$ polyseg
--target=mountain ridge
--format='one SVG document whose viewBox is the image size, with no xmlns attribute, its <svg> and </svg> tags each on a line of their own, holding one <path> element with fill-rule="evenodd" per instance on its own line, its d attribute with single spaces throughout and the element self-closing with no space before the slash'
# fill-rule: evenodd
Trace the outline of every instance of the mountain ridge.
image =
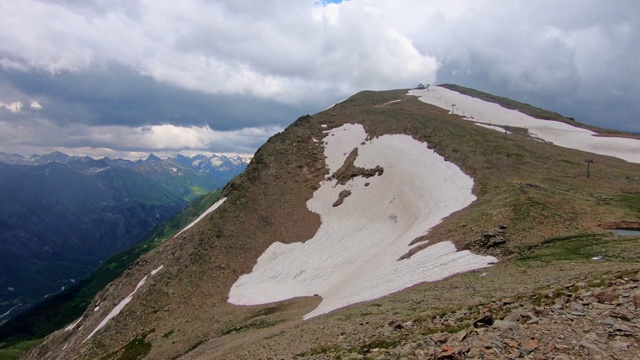
<svg viewBox="0 0 640 360">
<path fill-rule="evenodd" d="M 0 324 L 42 299 L 72 285 L 108 257 L 132 245 L 156 225 L 168 219 L 184 208 L 192 200 L 224 185 L 247 166 L 241 157 L 211 156 L 200 167 L 182 166 L 170 159 L 130 160 L 68 156 L 59 151 L 44 155 L 34 155 L 28 158 L 17 155 L 0 154 L 0 255 Z"/>
<path fill-rule="evenodd" d="M 590 179 L 584 175 L 585 152 L 540 141 L 523 128 L 510 127 L 507 137 L 447 110 L 421 101 L 403 90 L 380 92 L 362 92 L 318 114 L 302 117 L 261 147 L 245 173 L 223 188 L 224 204 L 183 234 L 168 240 L 102 291 L 73 329 L 54 333 L 25 357 L 90 358 L 99 355 L 109 358 L 122 358 L 131 344 L 145 344 L 139 355 L 155 358 L 248 358 L 287 357 L 320 358 L 357 355 L 359 350 L 384 344 L 384 336 L 373 335 L 391 317 L 413 322 L 453 305 L 461 307 L 476 305 L 500 297 L 525 294 L 547 285 L 616 270 L 638 269 L 632 249 L 638 238 L 622 241 L 597 226 L 612 220 L 639 221 L 639 213 L 634 206 L 640 190 L 636 175 L 639 165 L 608 156 L 588 154 L 598 165 Z M 251 273 L 266 250 L 274 243 L 292 244 L 304 243 L 315 235 L 322 224 L 320 216 L 305 206 L 330 174 L 323 153 L 327 135 L 347 124 L 361 124 L 367 134 L 365 142 L 391 134 L 404 134 L 422 143 L 474 179 L 473 195 L 479 198 L 469 206 L 453 213 L 414 241 L 432 246 L 451 240 L 455 247 L 498 258 L 500 262 L 485 270 L 469 272 L 432 283 L 420 283 L 398 293 L 343 308 L 307 321 L 300 320 L 323 300 L 319 296 L 309 296 L 256 306 L 234 306 L 227 303 L 229 290 L 241 275 Z M 91 338 L 87 337 L 111 309 L 90 310 L 99 304 L 116 304 L 129 296 L 143 278 L 147 280 L 123 310 Z M 611 259 L 605 263 L 592 260 L 600 253 Z"/>
</svg>

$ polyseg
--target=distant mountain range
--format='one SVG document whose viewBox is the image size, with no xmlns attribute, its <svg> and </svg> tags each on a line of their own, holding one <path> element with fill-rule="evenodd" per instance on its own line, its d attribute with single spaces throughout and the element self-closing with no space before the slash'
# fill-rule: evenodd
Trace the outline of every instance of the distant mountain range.
<svg viewBox="0 0 640 360">
<path fill-rule="evenodd" d="M 60 152 L 54 153 L 24 157 L 20 155 L 0 153 L 0 323 L 11 317 L 30 304 L 40 301 L 43 297 L 59 291 L 87 274 L 106 258 L 134 244 L 156 225 L 163 222 L 180 211 L 193 199 L 220 187 L 245 169 L 248 161 L 247 157 L 218 155 L 209 157 L 202 155 L 191 157 L 177 155 L 163 160 L 152 154 L 146 160 L 103 159 L 69 156 Z"/>
</svg>

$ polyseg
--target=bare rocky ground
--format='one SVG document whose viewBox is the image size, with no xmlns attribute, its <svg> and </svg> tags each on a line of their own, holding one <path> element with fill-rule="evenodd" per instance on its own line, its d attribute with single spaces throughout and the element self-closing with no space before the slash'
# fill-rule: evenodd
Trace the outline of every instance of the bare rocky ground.
<svg viewBox="0 0 640 360">
<path fill-rule="evenodd" d="M 219 344 L 205 344 L 184 358 L 215 359 L 504 359 L 640 359 L 640 275 L 637 264 L 618 264 L 591 260 L 594 262 L 562 262 L 553 266 L 558 272 L 543 265 L 533 270 L 530 264 L 515 263 L 460 275 L 432 285 L 422 285 L 377 301 L 355 306 L 292 326 L 244 332 L 241 340 L 221 351 Z M 512 271 L 513 277 L 504 277 L 505 271 Z M 476 285 L 469 285 L 474 278 Z"/>
<path fill-rule="evenodd" d="M 581 359 L 640 359 L 639 339 L 640 321 L 638 317 L 640 310 L 640 274 L 630 278 L 620 274 L 586 282 L 572 282 L 539 294 L 534 298 L 507 298 L 494 302 L 437 316 L 430 320 L 422 323 L 391 321 L 378 329 L 380 341 L 371 343 L 357 352 L 343 351 L 327 355 L 310 356 L 305 358 L 384 359 L 554 359 L 558 360 Z"/>
</svg>

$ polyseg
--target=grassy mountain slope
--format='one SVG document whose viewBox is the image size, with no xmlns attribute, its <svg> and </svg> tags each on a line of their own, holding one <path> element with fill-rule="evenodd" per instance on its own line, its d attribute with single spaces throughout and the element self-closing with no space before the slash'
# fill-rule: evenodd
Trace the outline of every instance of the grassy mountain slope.
<svg viewBox="0 0 640 360">
<path fill-rule="evenodd" d="M 2 313 L 19 304 L 26 305 L 41 301 L 44 295 L 58 292 L 64 286 L 69 287 L 78 278 L 84 276 L 107 257 L 130 246 L 145 235 L 152 227 L 174 215 L 186 205 L 185 201 L 162 186 L 133 171 L 115 167 L 93 174 L 88 174 L 78 171 L 67 164 L 50 163 L 42 166 L 29 166 L 0 164 L 0 246 L 0 307 Z"/>
<path fill-rule="evenodd" d="M 151 230 L 139 243 L 130 248 L 110 257 L 88 276 L 64 292 L 50 297 L 33 308 L 0 326 L 0 348 L 8 348 L 23 342 L 30 344 L 80 317 L 96 294 L 112 281 L 122 274 L 127 268 L 131 266 L 143 255 L 156 247 L 163 241 L 172 236 L 180 229 L 184 227 L 218 199 L 221 192 L 217 191 L 198 198 L 176 216 Z"/>
<path fill-rule="evenodd" d="M 640 166 L 617 159 L 564 148 L 533 140 L 523 129 L 513 129 L 507 140 L 497 131 L 485 129 L 407 95 L 405 90 L 378 92 L 364 91 L 316 115 L 302 117 L 259 149 L 247 170 L 224 189 L 225 203 L 208 217 L 188 231 L 161 244 L 97 295 L 74 331 L 58 330 L 25 358 L 123 359 L 140 355 L 155 359 L 190 358 L 254 359 L 271 357 L 336 358 L 352 353 L 369 356 L 371 349 L 389 347 L 402 340 L 383 331 L 385 324 L 400 322 L 427 323 L 426 319 L 508 297 L 527 296 L 551 285 L 601 276 L 604 272 L 638 270 L 638 237 L 620 238 L 600 229 L 599 224 L 617 221 L 639 221 L 640 182 L 637 177 Z M 472 205 L 448 217 L 420 240 L 431 244 L 445 240 L 453 241 L 457 247 L 499 257 L 500 263 L 483 272 L 469 272 L 434 283 L 421 284 L 388 297 L 353 306 L 304 322 L 300 318 L 316 306 L 319 299 L 312 297 L 259 306 L 232 306 L 226 302 L 229 289 L 240 275 L 250 272 L 258 257 L 273 242 L 293 243 L 310 239 L 319 227 L 319 217 L 304 206 L 326 173 L 321 141 L 324 130 L 355 122 L 363 125 L 370 137 L 386 134 L 406 134 L 423 142 L 474 179 L 476 200 Z M 87 342 L 83 342 L 114 305 L 131 293 L 137 282 L 162 265 L 162 269 L 147 280 L 123 311 Z M 584 158 L 595 159 L 591 179 L 585 176 Z M 494 246 L 489 241 L 500 227 L 505 242 Z M 462 322 L 451 324 L 450 333 L 466 325 Z M 94 313 L 92 309 L 98 304 L 111 304 Z M 607 261 L 591 261 L 597 254 Z M 415 326 L 426 333 L 429 328 Z"/>
</svg>

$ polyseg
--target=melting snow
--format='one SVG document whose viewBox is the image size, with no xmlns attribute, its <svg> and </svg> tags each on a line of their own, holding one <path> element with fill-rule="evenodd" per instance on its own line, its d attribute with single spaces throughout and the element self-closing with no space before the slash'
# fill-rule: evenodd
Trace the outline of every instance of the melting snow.
<svg viewBox="0 0 640 360">
<path fill-rule="evenodd" d="M 145 276 L 137 285 L 133 292 L 131 293 L 116 306 L 99 324 L 87 337 L 83 342 L 85 342 L 92 337 L 95 333 L 101 329 L 113 318 L 118 315 L 123 308 L 132 300 L 133 296 L 141 286 L 145 283 L 148 276 Z"/>
<path fill-rule="evenodd" d="M 79 322 L 84 318 L 82 317 L 81 317 L 78 319 L 70 325 L 68 326 L 63 330 L 68 331 L 69 331 L 75 328 Z"/>
<path fill-rule="evenodd" d="M 403 101 L 400 99 L 396 99 L 398 100 L 393 100 L 385 103 L 381 105 L 377 105 L 376 107 L 379 107 L 387 105 L 398 102 Z"/>
<path fill-rule="evenodd" d="M 162 269 L 164 265 L 160 265 L 159 267 L 151 271 L 151 275 L 153 276 L 157 274 L 155 273 L 157 273 Z"/>
<path fill-rule="evenodd" d="M 421 101 L 449 110 L 455 103 L 455 113 L 462 116 L 467 120 L 486 123 L 501 126 L 508 126 L 526 128 L 532 136 L 562 147 L 570 148 L 587 152 L 615 157 L 634 163 L 640 163 L 640 141 L 635 139 L 612 137 L 598 137 L 596 132 L 572 126 L 562 122 L 538 119 L 514 110 L 507 109 L 497 104 L 485 101 L 438 86 L 431 86 L 429 91 L 423 90 L 410 90 L 408 94 L 418 96 Z"/>
<path fill-rule="evenodd" d="M 320 214 L 322 223 L 315 236 L 306 242 L 289 244 L 274 243 L 261 255 L 251 273 L 241 276 L 230 290 L 229 302 L 240 305 L 256 305 L 302 296 L 321 295 L 323 300 L 317 308 L 305 316 L 306 319 L 352 304 L 381 297 L 422 282 L 439 280 L 454 274 L 488 266 L 497 260 L 492 257 L 475 255 L 468 251 L 457 252 L 452 242 L 441 242 L 416 253 L 410 259 L 397 260 L 410 249 L 409 242 L 426 232 L 452 213 L 470 205 L 476 199 L 472 192 L 473 180 L 452 163 L 447 162 L 425 144 L 405 135 L 387 135 L 366 141 L 366 133 L 361 125 L 348 124 L 328 131 L 325 141 L 325 156 L 330 175 L 335 172 L 354 148 L 359 148 L 355 166 L 373 169 L 377 165 L 384 167 L 384 174 L 370 178 L 356 177 L 343 186 L 332 180 L 325 180 L 307 203 L 309 210 Z M 342 190 L 352 191 L 340 206 L 332 207 Z"/>
<path fill-rule="evenodd" d="M 221 198 L 216 202 L 209 208 L 204 212 L 195 220 L 179 232 L 174 236 L 177 236 L 183 232 L 190 228 L 200 221 L 207 215 L 212 212 L 220 206 L 227 199 L 225 198 Z"/>
<path fill-rule="evenodd" d="M 144 285 L 148 277 L 148 274 L 138 283 L 134 290 L 117 305 L 98 325 L 87 337 L 83 342 L 85 342 L 92 337 L 95 333 L 101 329 L 113 318 L 118 315 L 125 306 L 132 300 L 133 296 L 138 290 L 138 289 Z M 158 271 L 162 269 L 163 265 L 161 266 L 151 272 L 151 276 L 155 275 Z"/>
</svg>

